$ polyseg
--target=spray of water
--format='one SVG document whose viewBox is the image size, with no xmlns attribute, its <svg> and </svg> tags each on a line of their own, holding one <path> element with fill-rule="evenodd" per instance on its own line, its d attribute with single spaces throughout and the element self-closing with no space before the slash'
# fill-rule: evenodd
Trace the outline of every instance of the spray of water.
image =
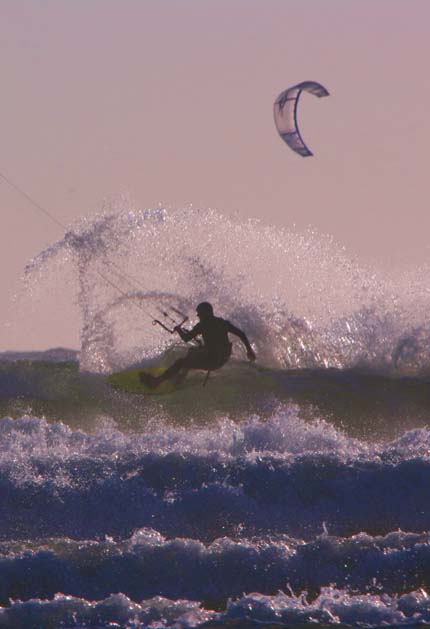
<svg viewBox="0 0 430 629">
<path fill-rule="evenodd" d="M 138 210 L 128 198 L 122 197 L 109 203 L 94 217 L 85 219 L 59 241 L 44 251 L 27 266 L 27 277 L 45 283 L 47 275 L 59 282 L 61 291 L 65 290 L 63 278 L 66 269 L 74 274 L 77 293 L 70 298 L 78 301 L 81 315 L 81 368 L 92 371 L 107 372 L 158 354 L 172 344 L 173 338 L 158 326 L 152 326 L 152 318 L 160 317 L 160 309 L 173 305 L 192 316 L 197 302 L 208 300 L 214 304 L 216 312 L 244 328 L 254 343 L 261 363 L 273 367 L 339 367 L 360 366 L 403 374 L 422 373 L 430 362 L 426 316 L 430 303 L 429 290 L 423 277 L 387 279 L 352 261 L 332 239 L 312 232 L 297 233 L 251 221 L 244 222 L 223 216 L 213 210 L 161 208 Z"/>
</svg>

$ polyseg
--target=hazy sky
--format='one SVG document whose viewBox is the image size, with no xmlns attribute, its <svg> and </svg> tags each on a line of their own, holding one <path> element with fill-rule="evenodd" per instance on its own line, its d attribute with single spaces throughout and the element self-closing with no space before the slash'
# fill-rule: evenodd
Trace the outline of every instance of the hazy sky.
<svg viewBox="0 0 430 629">
<path fill-rule="evenodd" d="M 108 195 L 128 190 L 139 206 L 150 207 L 159 203 L 208 207 L 299 229 L 310 225 L 336 239 L 355 255 L 387 265 L 421 264 L 429 261 L 428 150 L 430 143 L 429 0 L 0 0 L 1 149 L 0 170 L 65 224 L 97 210 Z M 0 181 L 2 228 L 0 233 L 2 309 L 9 318 L 8 306 L 26 262 L 61 235 L 55 225 L 34 210 L 27 201 Z M 292 153 L 278 137 L 273 126 L 272 103 L 281 90 L 303 80 L 317 80 L 328 88 L 331 97 L 320 100 L 305 94 L 299 111 L 302 133 L 316 156 L 304 159 Z M 0 350 L 32 344 L 31 321 L 19 332 L 0 329 Z M 74 338 L 76 330 L 68 337 L 50 339 L 48 331 L 38 344 L 47 346 Z"/>
</svg>

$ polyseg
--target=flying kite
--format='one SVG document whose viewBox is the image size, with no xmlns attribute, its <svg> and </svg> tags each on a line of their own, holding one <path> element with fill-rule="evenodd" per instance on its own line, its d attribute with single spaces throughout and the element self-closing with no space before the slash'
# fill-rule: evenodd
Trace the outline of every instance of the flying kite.
<svg viewBox="0 0 430 629">
<path fill-rule="evenodd" d="M 274 120 L 279 134 L 292 150 L 304 157 L 314 155 L 304 142 L 299 130 L 297 120 L 297 107 L 300 95 L 302 91 L 306 91 L 318 97 L 328 96 L 329 92 L 319 83 L 312 81 L 304 81 L 287 89 L 279 95 L 274 104 Z"/>
</svg>

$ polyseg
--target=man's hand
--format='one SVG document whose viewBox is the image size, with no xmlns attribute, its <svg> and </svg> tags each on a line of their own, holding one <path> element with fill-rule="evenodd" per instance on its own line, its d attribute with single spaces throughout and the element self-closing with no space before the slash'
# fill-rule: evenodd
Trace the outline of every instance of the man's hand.
<svg viewBox="0 0 430 629">
<path fill-rule="evenodd" d="M 254 361 L 256 360 L 256 355 L 252 348 L 249 348 L 247 351 L 247 356 L 249 360 L 253 362 Z"/>
</svg>

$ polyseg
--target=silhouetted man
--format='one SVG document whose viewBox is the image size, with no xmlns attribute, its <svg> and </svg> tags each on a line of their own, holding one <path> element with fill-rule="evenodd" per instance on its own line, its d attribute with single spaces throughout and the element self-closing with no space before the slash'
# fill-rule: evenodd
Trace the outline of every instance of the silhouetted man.
<svg viewBox="0 0 430 629">
<path fill-rule="evenodd" d="M 212 305 L 207 302 L 202 302 L 197 307 L 197 315 L 200 320 L 191 331 L 183 330 L 179 325 L 174 328 L 184 342 L 188 342 L 200 335 L 203 337 L 204 345 L 191 348 L 185 357 L 179 359 L 174 363 L 161 375 L 157 377 L 142 371 L 140 377 L 140 381 L 153 389 L 163 381 L 174 378 L 181 370 L 198 369 L 210 371 L 220 368 L 230 359 L 232 348 L 228 335 L 230 333 L 239 337 L 246 349 L 249 360 L 253 361 L 257 358 L 245 333 L 226 320 L 214 316 Z"/>
</svg>

